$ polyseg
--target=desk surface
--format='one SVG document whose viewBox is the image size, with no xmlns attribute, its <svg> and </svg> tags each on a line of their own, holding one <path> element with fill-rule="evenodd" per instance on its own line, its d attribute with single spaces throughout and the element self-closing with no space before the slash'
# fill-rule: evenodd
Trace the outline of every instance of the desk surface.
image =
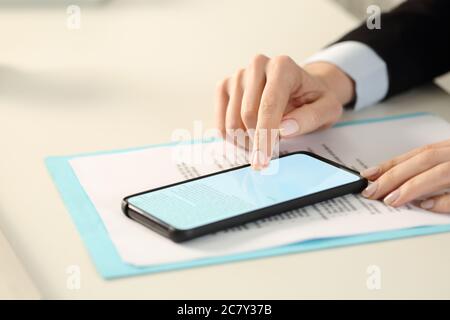
<svg viewBox="0 0 450 320">
<path fill-rule="evenodd" d="M 356 24 L 355 20 L 328 1 L 263 1 L 199 1 L 131 1 L 114 1 L 102 7 L 81 7 L 81 30 L 66 29 L 66 8 L 32 9 L 5 9 L 0 12 L 0 38 L 3 44 L 0 59 L 0 110 L 4 120 L 0 129 L 2 156 L 0 163 L 0 226 L 44 298 L 367 298 L 450 298 L 450 250 L 444 249 L 450 241 L 450 234 L 437 235 L 306 253 L 108 281 L 104 281 L 97 273 L 79 236 L 45 168 L 43 160 L 47 156 L 132 147 L 168 141 L 174 128 L 192 128 L 193 120 L 202 120 L 206 128 L 213 126 L 213 96 L 215 83 L 241 66 L 245 66 L 254 54 L 263 53 L 270 55 L 287 54 L 300 61 Z M 431 87 L 414 91 L 383 104 L 345 117 L 354 118 L 419 111 L 432 111 L 450 120 L 450 98 L 439 90 Z M 367 269 L 371 265 L 379 265 L 382 273 L 382 289 L 373 291 L 366 288 Z M 67 268 L 73 265 L 80 266 L 81 288 L 73 291 L 67 285 Z"/>
</svg>

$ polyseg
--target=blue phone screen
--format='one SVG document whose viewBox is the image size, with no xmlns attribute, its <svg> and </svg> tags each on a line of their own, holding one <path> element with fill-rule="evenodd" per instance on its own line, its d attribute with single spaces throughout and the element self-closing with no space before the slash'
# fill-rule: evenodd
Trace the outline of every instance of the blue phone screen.
<svg viewBox="0 0 450 320">
<path fill-rule="evenodd" d="M 268 168 L 262 171 L 256 171 L 249 167 L 242 168 L 166 188 L 132 197 L 127 200 L 131 205 L 176 228 L 182 230 L 190 229 L 279 203 L 360 180 L 358 175 L 334 166 L 305 154 L 294 154 L 273 160 Z"/>
</svg>

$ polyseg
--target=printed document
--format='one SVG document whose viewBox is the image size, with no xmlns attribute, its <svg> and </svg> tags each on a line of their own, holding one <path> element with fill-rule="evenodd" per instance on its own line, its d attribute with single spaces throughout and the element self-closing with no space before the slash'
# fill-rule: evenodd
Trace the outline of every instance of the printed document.
<svg viewBox="0 0 450 320">
<path fill-rule="evenodd" d="M 176 243 L 127 218 L 121 211 L 121 200 L 128 195 L 225 169 L 246 162 L 246 153 L 230 144 L 217 140 L 213 142 L 197 143 L 181 143 L 174 146 L 151 147 L 137 150 L 73 158 L 69 163 L 100 216 L 120 256 L 124 262 L 137 266 L 153 265 L 241 253 L 315 239 L 344 236 L 429 225 L 450 224 L 450 215 L 431 213 L 409 204 L 397 209 L 386 206 L 380 201 L 368 200 L 359 195 L 352 194 L 288 212 L 183 243 Z M 415 117 L 341 126 L 297 138 L 282 140 L 280 144 L 281 153 L 303 150 L 310 151 L 359 171 L 417 147 L 450 138 L 450 123 L 429 114 Z"/>
</svg>

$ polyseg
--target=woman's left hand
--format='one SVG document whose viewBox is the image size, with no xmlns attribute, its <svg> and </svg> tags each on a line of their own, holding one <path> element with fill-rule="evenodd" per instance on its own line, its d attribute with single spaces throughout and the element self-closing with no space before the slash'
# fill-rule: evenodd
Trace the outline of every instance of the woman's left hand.
<svg viewBox="0 0 450 320">
<path fill-rule="evenodd" d="M 370 199 L 379 199 L 383 198 L 386 204 L 394 207 L 398 207 L 412 201 L 416 201 L 421 208 L 435 212 L 446 213 L 450 213 L 450 194 L 445 193 L 440 195 L 430 196 L 430 194 L 438 192 L 450 187 L 450 140 L 446 140 L 441 142 L 418 148 L 390 160 L 378 166 L 364 170 L 361 175 L 373 181 L 361 194 Z"/>
</svg>

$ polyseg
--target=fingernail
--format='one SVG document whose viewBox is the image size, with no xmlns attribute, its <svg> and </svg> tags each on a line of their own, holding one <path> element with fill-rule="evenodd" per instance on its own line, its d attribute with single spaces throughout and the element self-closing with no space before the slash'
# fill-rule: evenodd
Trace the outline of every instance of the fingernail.
<svg viewBox="0 0 450 320">
<path fill-rule="evenodd" d="M 397 189 L 389 194 L 389 195 L 384 198 L 384 203 L 388 205 L 392 205 L 398 198 L 400 194 L 400 191 Z"/>
<path fill-rule="evenodd" d="M 420 203 L 420 207 L 427 210 L 433 208 L 435 203 L 435 200 L 433 199 L 427 199 L 429 200 L 425 200 Z"/>
<path fill-rule="evenodd" d="M 360 175 L 367 178 L 378 174 L 380 171 L 380 167 L 376 166 L 365 169 L 366 170 L 360 171 Z"/>
<path fill-rule="evenodd" d="M 254 150 L 253 153 L 251 163 L 251 165 L 254 169 L 259 170 L 260 170 L 267 166 L 268 162 L 268 160 L 266 156 L 263 152 L 259 150 Z"/>
<path fill-rule="evenodd" d="M 374 182 L 370 184 L 369 185 L 364 191 L 363 189 L 362 195 L 367 198 L 373 195 L 376 191 L 378 187 L 378 183 L 376 182 Z"/>
<path fill-rule="evenodd" d="M 297 121 L 296 121 L 292 119 L 288 119 L 283 121 L 282 121 L 280 125 L 280 135 L 283 136 L 288 136 L 296 133 L 297 131 L 298 133 L 299 127 Z"/>
</svg>

